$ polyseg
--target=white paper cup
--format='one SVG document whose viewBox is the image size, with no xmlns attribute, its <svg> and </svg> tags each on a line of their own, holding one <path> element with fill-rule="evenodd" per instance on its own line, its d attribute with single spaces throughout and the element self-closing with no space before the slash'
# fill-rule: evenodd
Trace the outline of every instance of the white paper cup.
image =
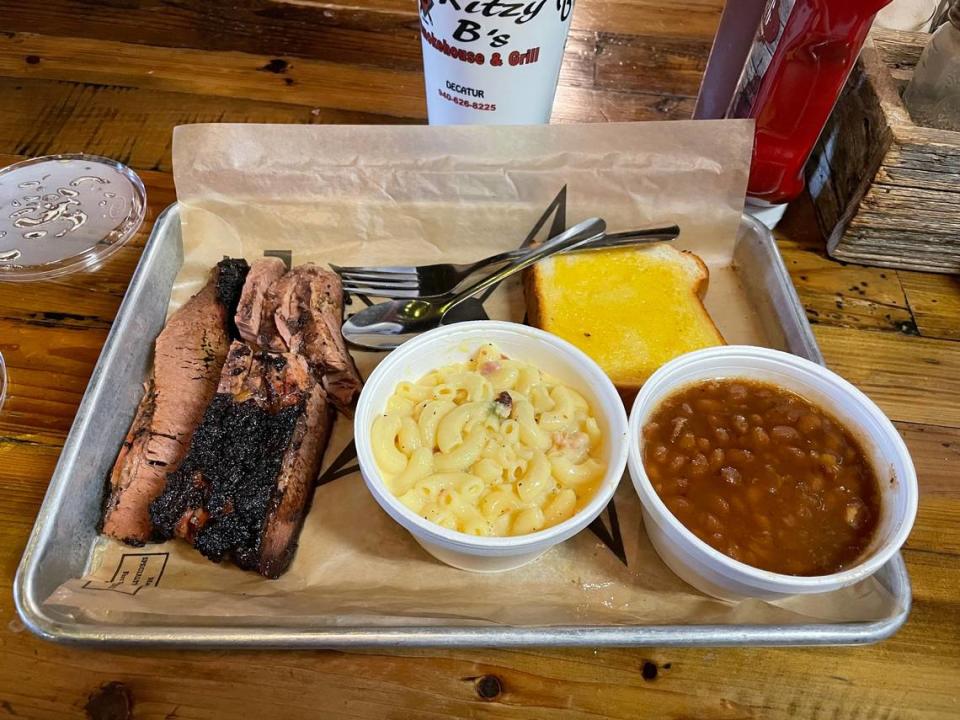
<svg viewBox="0 0 960 720">
<path fill-rule="evenodd" d="M 357 454 L 362 476 L 370 492 L 383 509 L 402 526 L 433 556 L 445 563 L 464 570 L 490 572 L 513 569 L 534 560 L 551 547 L 573 536 L 596 518 L 613 496 L 624 472 L 627 458 L 627 417 L 616 389 L 596 363 L 574 346 L 551 334 L 520 324 L 495 321 L 476 321 L 456 324 L 432 330 L 404 344 L 384 358 L 367 380 L 358 402 L 354 426 Z M 587 399 L 603 434 L 603 457 L 607 470 L 598 491 L 586 507 L 569 519 L 555 526 L 525 535 L 505 537 L 480 537 L 453 531 L 431 522 L 411 511 L 386 487 L 374 458 L 370 440 L 370 430 L 377 415 L 383 412 L 387 401 L 400 381 L 414 381 L 436 368 L 467 360 L 478 347 L 493 342 L 506 356 L 532 364 L 578 391 Z"/>
<path fill-rule="evenodd" d="M 549 122 L 574 4 L 573 0 L 542 0 L 500 3 L 486 1 L 454 3 L 443 0 L 420 0 L 421 37 L 429 124 L 536 124 Z"/>
<path fill-rule="evenodd" d="M 707 594 L 726 599 L 756 598 L 775 599 L 790 595 L 826 592 L 849 586 L 872 575 L 891 558 L 905 542 L 915 519 L 918 495 L 916 475 L 909 452 L 895 427 L 871 400 L 846 380 L 821 366 L 788 353 L 752 346 L 723 346 L 685 354 L 664 365 L 646 381 L 636 399 L 630 415 L 629 468 L 633 483 L 642 503 L 645 528 L 649 539 L 664 562 L 682 579 Z M 716 550 L 685 528 L 673 515 L 655 491 L 644 469 L 642 428 L 663 399 L 687 385 L 716 378 L 741 378 L 772 383 L 797 393 L 835 416 L 860 442 L 881 483 L 881 518 L 874 538 L 855 566 L 827 576 L 799 577 L 765 571 L 740 562 Z"/>
</svg>

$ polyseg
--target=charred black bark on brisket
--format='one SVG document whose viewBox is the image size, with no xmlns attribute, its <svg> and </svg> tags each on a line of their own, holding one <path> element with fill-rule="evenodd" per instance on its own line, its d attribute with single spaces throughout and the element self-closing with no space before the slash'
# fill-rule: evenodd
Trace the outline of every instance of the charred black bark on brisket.
<svg viewBox="0 0 960 720">
<path fill-rule="evenodd" d="M 243 341 L 234 341 L 228 353 L 217 390 L 193 436 L 189 452 L 178 469 L 169 475 L 164 492 L 151 504 L 151 520 L 165 539 L 179 536 L 196 547 L 205 557 L 218 562 L 229 556 L 238 566 L 275 578 L 284 572 L 292 559 L 332 423 L 332 409 L 323 390 L 312 375 L 305 359 L 297 355 L 255 352 Z"/>
<path fill-rule="evenodd" d="M 218 562 L 229 554 L 236 564 L 246 569 L 258 570 L 264 525 L 272 507 L 279 499 L 276 495 L 278 474 L 298 420 L 303 411 L 303 403 L 283 408 L 274 414 L 266 411 L 253 400 L 237 403 L 231 394 L 216 394 L 195 433 L 189 454 L 177 471 L 169 476 L 166 491 L 151 505 L 151 517 L 158 531 L 167 539 L 174 537 L 177 525 L 188 510 L 202 508 L 210 515 L 196 533 L 195 546 L 209 559 Z"/>
<path fill-rule="evenodd" d="M 216 291 L 217 299 L 227 311 L 227 317 L 226 321 L 228 333 L 231 340 L 239 339 L 240 335 L 235 322 L 235 315 L 240 298 L 250 267 L 245 259 L 228 259 L 219 262 L 217 266 L 219 270 L 217 276 Z"/>
<path fill-rule="evenodd" d="M 267 260 L 256 261 L 251 270 L 242 259 L 219 262 L 214 285 L 208 285 L 209 305 L 230 309 L 229 319 L 218 326 L 220 342 L 233 340 L 220 367 L 219 382 L 202 412 L 195 413 L 195 430 L 184 458 L 165 475 L 163 491 L 149 505 L 149 520 L 160 539 L 183 538 L 216 563 L 228 558 L 241 567 L 274 579 L 285 571 L 293 558 L 334 420 L 334 404 L 347 411 L 360 388 L 361 380 L 340 333 L 342 318 L 342 289 L 335 275 L 310 264 L 288 272 Z M 202 337 L 196 352 L 205 352 Z M 193 348 L 197 343 L 190 339 L 183 345 Z"/>
</svg>

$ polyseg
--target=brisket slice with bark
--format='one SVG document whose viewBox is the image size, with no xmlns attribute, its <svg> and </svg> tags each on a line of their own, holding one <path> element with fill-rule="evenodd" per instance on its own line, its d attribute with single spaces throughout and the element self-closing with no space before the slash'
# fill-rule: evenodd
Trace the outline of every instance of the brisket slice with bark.
<svg viewBox="0 0 960 720">
<path fill-rule="evenodd" d="M 132 425 L 125 439 L 107 483 L 102 531 L 109 536 L 132 545 L 141 545 L 155 538 L 149 514 L 149 505 L 164 489 L 167 474 L 176 469 L 186 452 L 192 434 L 214 394 L 230 341 L 230 328 L 248 268 L 243 259 L 223 261 L 217 265 L 205 287 L 175 312 L 156 339 L 154 367 Z"/>
<path fill-rule="evenodd" d="M 288 351 L 305 357 L 335 406 L 348 416 L 362 385 L 362 380 L 344 341 L 341 329 L 343 318 L 343 289 L 340 279 L 336 274 L 312 264 L 305 264 L 295 268 L 270 284 L 265 293 L 261 305 L 261 318 L 257 328 L 257 345 L 262 348 L 277 351 Z"/>
<path fill-rule="evenodd" d="M 241 567 L 274 579 L 286 570 L 294 554 L 300 529 L 311 500 L 316 478 L 333 422 L 333 410 L 321 385 L 315 379 L 304 358 L 295 354 L 255 351 L 243 342 L 234 342 L 223 369 L 219 386 L 196 431 L 188 453 L 179 468 L 169 476 L 165 491 L 151 504 L 151 518 L 163 538 L 182 537 L 208 558 L 218 562 L 228 557 Z"/>
<path fill-rule="evenodd" d="M 270 345 L 261 338 L 261 326 L 263 322 L 264 296 L 269 286 L 286 274 L 286 267 L 283 261 L 272 256 L 254 261 L 247 276 L 236 312 L 235 321 L 241 337 L 253 346 Z M 272 317 L 267 319 L 265 331 L 268 338 L 275 335 Z M 274 350 L 283 351 L 286 347 L 273 347 Z"/>
</svg>

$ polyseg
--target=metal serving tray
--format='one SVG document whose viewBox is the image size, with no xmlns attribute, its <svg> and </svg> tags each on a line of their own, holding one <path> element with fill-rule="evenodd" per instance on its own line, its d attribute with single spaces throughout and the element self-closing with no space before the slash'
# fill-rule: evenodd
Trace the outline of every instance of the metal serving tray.
<svg viewBox="0 0 960 720">
<path fill-rule="evenodd" d="M 50 483 L 15 579 L 15 602 L 21 618 L 33 632 L 46 639 L 71 643 L 211 647 L 290 647 L 491 646 L 703 646 L 860 644 L 880 641 L 895 633 L 908 617 L 912 592 L 903 559 L 896 554 L 877 575 L 898 602 L 897 613 L 879 621 L 784 625 L 520 626 L 334 627 L 302 624 L 286 626 L 214 626 L 207 624 L 125 625 L 88 622 L 42 604 L 66 580 L 83 576 L 90 565 L 97 534 L 103 478 L 112 465 L 120 439 L 125 434 L 141 394 L 141 384 L 151 364 L 151 344 L 143 339 L 155 337 L 163 325 L 173 282 L 183 261 L 179 208 L 173 204 L 158 219 L 97 364 Z M 735 264 L 774 345 L 818 362 L 823 361 L 796 293 L 769 230 L 754 219 L 743 216 L 735 253 Z"/>
</svg>

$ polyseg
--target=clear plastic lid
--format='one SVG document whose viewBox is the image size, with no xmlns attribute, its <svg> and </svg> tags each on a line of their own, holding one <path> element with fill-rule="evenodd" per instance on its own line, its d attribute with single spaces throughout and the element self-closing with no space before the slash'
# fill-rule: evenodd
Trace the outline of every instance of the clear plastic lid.
<svg viewBox="0 0 960 720">
<path fill-rule="evenodd" d="M 0 170 L 0 281 L 28 281 L 53 278 L 84 269 L 92 269 L 123 246 L 141 226 L 145 212 L 145 190 L 140 178 L 125 165 L 103 157 L 80 154 L 41 157 L 17 163 Z"/>
</svg>

